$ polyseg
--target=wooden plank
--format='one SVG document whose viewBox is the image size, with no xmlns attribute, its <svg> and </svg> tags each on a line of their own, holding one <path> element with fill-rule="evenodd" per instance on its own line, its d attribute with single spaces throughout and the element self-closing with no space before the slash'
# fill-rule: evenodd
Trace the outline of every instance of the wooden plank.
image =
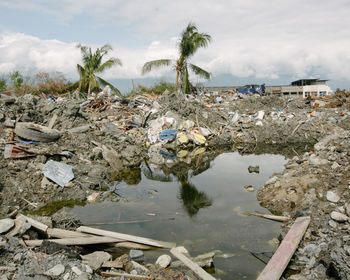
<svg viewBox="0 0 350 280">
<path fill-rule="evenodd" d="M 29 224 L 31 224 L 31 226 L 45 233 L 46 233 L 46 232 L 48 228 L 48 226 L 29 217 L 25 216 L 21 214 L 17 215 L 18 219 L 20 217 L 24 217 Z"/>
<path fill-rule="evenodd" d="M 126 242 L 121 242 L 114 244 L 115 247 L 120 248 L 134 249 L 139 250 L 148 250 L 153 249 L 155 248 L 151 246 L 138 243 L 131 242 L 125 241 Z"/>
<path fill-rule="evenodd" d="M 290 220 L 290 217 L 288 216 L 278 216 L 274 215 L 266 214 L 255 212 L 256 213 L 247 212 L 247 215 L 250 215 L 263 218 L 280 222 L 286 222 Z"/>
<path fill-rule="evenodd" d="M 170 251 L 173 255 L 181 261 L 189 268 L 201 278 L 201 279 L 206 280 L 215 280 L 215 278 L 208 273 L 203 269 L 196 263 L 184 255 L 178 247 L 174 248 L 173 247 Z"/>
<path fill-rule="evenodd" d="M 165 248 L 170 248 L 175 247 L 175 243 L 165 242 L 137 236 L 115 232 L 98 229 L 84 226 L 80 226 L 77 230 L 78 231 L 86 233 L 111 237 L 121 239 L 124 241 L 129 241 L 148 245 L 156 247 Z"/>
<path fill-rule="evenodd" d="M 119 277 L 122 279 L 124 278 L 129 279 L 151 279 L 151 277 L 147 276 L 138 275 L 134 275 L 125 273 L 107 272 L 101 272 L 101 276 L 108 277 Z M 124 277 L 122 278 L 120 277 Z"/>
<path fill-rule="evenodd" d="M 115 268 L 122 269 L 124 267 L 123 262 L 119 261 L 107 261 L 103 263 L 102 266 L 104 268 Z"/>
<path fill-rule="evenodd" d="M 74 245 L 72 246 L 79 245 L 89 245 L 93 244 L 112 243 L 119 242 L 120 240 L 115 238 L 109 237 L 103 237 L 105 236 L 99 237 L 95 236 L 93 237 L 86 237 L 74 238 L 54 239 L 46 239 L 46 241 L 53 242 L 63 245 Z M 24 241 L 27 246 L 32 247 L 40 246 L 44 240 L 28 240 Z"/>
<path fill-rule="evenodd" d="M 66 230 L 62 229 L 54 228 L 48 228 L 47 231 L 48 237 L 51 238 L 71 238 L 88 237 L 93 235 L 86 234 L 79 232 Z"/>
<path fill-rule="evenodd" d="M 310 222 L 310 217 L 308 216 L 306 217 L 300 217 L 296 219 L 293 225 L 283 240 L 279 247 L 263 270 L 259 276 L 257 280 L 279 280 L 298 246 Z"/>
<path fill-rule="evenodd" d="M 56 112 L 52 117 L 47 127 L 50 129 L 52 129 L 56 121 L 58 116 L 57 116 Z"/>
</svg>

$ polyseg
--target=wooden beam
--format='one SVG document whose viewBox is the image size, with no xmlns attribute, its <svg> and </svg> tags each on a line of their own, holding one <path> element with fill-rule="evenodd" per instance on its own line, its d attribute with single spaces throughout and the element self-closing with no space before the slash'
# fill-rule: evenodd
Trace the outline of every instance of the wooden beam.
<svg viewBox="0 0 350 280">
<path fill-rule="evenodd" d="M 175 243 L 165 242 L 137 236 L 115 232 L 98 229 L 84 226 L 80 226 L 77 230 L 78 231 L 86 233 L 98 235 L 111 237 L 120 239 L 124 241 L 128 241 L 149 245 L 155 247 L 166 248 L 170 248 L 175 247 Z"/>
<path fill-rule="evenodd" d="M 90 237 L 93 235 L 86 234 L 79 232 L 66 230 L 62 229 L 54 228 L 48 228 L 47 231 L 48 237 L 51 238 L 73 238 L 86 237 Z"/>
<path fill-rule="evenodd" d="M 119 261 L 107 261 L 103 263 L 102 266 L 104 268 L 115 268 L 122 269 L 124 267 L 123 262 Z"/>
<path fill-rule="evenodd" d="M 101 272 L 101 276 L 108 277 L 122 277 L 128 279 L 151 279 L 151 277 L 147 276 L 138 275 L 134 275 L 125 273 L 107 272 Z"/>
<path fill-rule="evenodd" d="M 114 247 L 121 248 L 133 249 L 140 250 L 147 250 L 154 249 L 155 247 L 138 243 L 126 241 L 125 242 L 121 242 L 114 244 Z"/>
<path fill-rule="evenodd" d="M 96 244 L 111 243 L 115 243 L 121 241 L 118 239 L 109 237 L 99 236 L 100 237 L 95 236 L 93 237 L 86 237 L 74 238 L 54 239 L 46 239 L 46 241 L 53 242 L 63 245 L 74 245 L 72 246 L 79 245 L 87 245 Z M 44 240 L 28 240 L 24 241 L 27 246 L 32 247 L 40 246 Z"/>
<path fill-rule="evenodd" d="M 52 117 L 47 127 L 50 129 L 52 129 L 58 117 L 59 116 L 55 113 Z"/>
<path fill-rule="evenodd" d="M 279 247 L 263 270 L 259 276 L 257 280 L 279 280 L 288 264 L 299 244 L 310 222 L 310 217 L 309 216 L 305 217 L 300 217 L 296 219 L 293 225 L 283 240 Z"/>
<path fill-rule="evenodd" d="M 201 279 L 206 280 L 215 280 L 215 278 L 208 273 L 203 269 L 196 263 L 184 255 L 178 247 L 174 248 L 173 247 L 170 251 L 173 255 L 181 261 L 189 268 L 201 278 Z"/>
<path fill-rule="evenodd" d="M 278 216 L 274 215 L 266 214 L 255 212 L 256 213 L 246 212 L 248 216 L 249 215 L 250 215 L 267 219 L 280 222 L 286 222 L 290 220 L 290 217 L 288 216 Z"/>
<path fill-rule="evenodd" d="M 18 218 L 24 217 L 29 224 L 31 224 L 31 226 L 35 228 L 44 233 L 46 233 L 48 228 L 48 226 L 29 217 L 25 216 L 21 214 L 17 215 Z"/>
</svg>

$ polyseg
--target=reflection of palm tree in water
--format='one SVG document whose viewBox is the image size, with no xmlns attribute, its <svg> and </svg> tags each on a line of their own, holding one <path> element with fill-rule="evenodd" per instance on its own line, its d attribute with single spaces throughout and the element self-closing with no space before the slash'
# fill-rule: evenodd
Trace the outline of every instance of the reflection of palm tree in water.
<svg viewBox="0 0 350 280">
<path fill-rule="evenodd" d="M 183 204 L 187 212 L 191 217 L 197 214 L 200 209 L 206 207 L 208 207 L 212 205 L 212 199 L 209 198 L 204 192 L 200 191 L 199 192 L 193 184 L 186 180 L 181 180 L 180 198 L 183 202 Z"/>
</svg>

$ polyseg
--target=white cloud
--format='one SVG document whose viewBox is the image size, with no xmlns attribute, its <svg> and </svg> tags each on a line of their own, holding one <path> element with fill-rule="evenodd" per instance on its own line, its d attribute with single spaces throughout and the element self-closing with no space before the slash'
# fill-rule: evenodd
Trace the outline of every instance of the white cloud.
<svg viewBox="0 0 350 280">
<path fill-rule="evenodd" d="M 277 79 L 282 76 L 289 76 L 293 78 L 316 76 L 323 78 L 347 80 L 350 85 L 350 29 L 346 28 L 350 23 L 350 2 L 346 0 L 295 0 L 283 3 L 277 0 L 266 1 L 250 0 L 219 0 L 214 2 L 209 0 L 196 1 L 192 0 L 180 0 L 176 1 L 164 0 L 145 1 L 101 0 L 97 2 L 93 0 L 51 0 L 49 5 L 47 1 L 37 0 L 2 0 L 0 6 L 29 11 L 38 11 L 52 16 L 56 22 L 69 23 L 75 16 L 82 15 L 89 18 L 92 22 L 127 30 L 141 38 L 138 47 L 113 44 L 114 50 L 110 55 L 119 57 L 123 62 L 123 67 L 113 68 L 104 74 L 106 78 L 133 78 L 140 77 L 141 68 L 144 62 L 155 59 L 176 57 L 176 38 L 189 21 L 197 23 L 201 32 L 207 32 L 213 36 L 213 42 L 207 49 L 201 50 L 193 57 L 193 62 L 216 75 L 227 73 L 240 77 L 247 77 L 263 79 Z M 58 70 L 69 76 L 76 75 L 75 66 L 80 60 L 79 50 L 75 48 L 75 43 L 68 43 L 52 40 L 45 40 L 19 33 L 3 33 L 0 37 L 0 72 L 18 69 Z M 150 75 L 159 76 L 170 71 L 156 71 Z"/>
</svg>

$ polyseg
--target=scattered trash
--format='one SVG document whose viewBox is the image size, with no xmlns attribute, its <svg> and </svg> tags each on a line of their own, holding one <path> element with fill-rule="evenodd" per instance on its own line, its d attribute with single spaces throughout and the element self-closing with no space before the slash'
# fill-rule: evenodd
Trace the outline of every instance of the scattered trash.
<svg viewBox="0 0 350 280">
<path fill-rule="evenodd" d="M 49 179 L 50 179 L 62 187 L 66 186 L 74 177 L 73 171 L 73 167 L 64 163 L 59 162 L 51 160 L 50 160 L 48 161 L 47 161 L 43 168 L 42 173 L 43 175 Z"/>
<path fill-rule="evenodd" d="M 24 158 L 33 157 L 37 156 L 38 154 L 29 150 L 25 149 L 24 148 L 9 144 L 8 143 L 5 147 L 4 152 L 4 158 L 8 159 L 9 158 L 16 159 L 20 159 Z"/>
<path fill-rule="evenodd" d="M 169 129 L 167 130 L 163 130 L 159 135 L 159 139 L 164 141 L 165 140 L 169 141 L 167 142 L 174 140 L 176 137 L 176 132 L 177 134 L 176 130 Z"/>
<path fill-rule="evenodd" d="M 248 166 L 248 172 L 251 173 L 259 173 L 260 169 L 260 167 L 258 166 Z"/>
</svg>

